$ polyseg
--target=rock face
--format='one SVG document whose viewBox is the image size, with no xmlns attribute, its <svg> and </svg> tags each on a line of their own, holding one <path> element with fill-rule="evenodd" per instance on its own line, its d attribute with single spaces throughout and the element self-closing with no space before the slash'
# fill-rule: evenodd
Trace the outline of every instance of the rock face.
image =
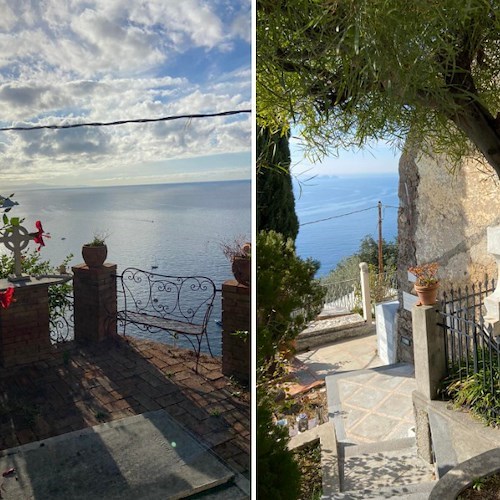
<svg viewBox="0 0 500 500">
<path fill-rule="evenodd" d="M 486 251 L 486 230 L 488 226 L 500 224 L 500 184 L 492 169 L 474 160 L 465 161 L 460 169 L 452 174 L 445 155 L 424 156 L 414 151 L 407 151 L 402 155 L 399 166 L 399 191 L 400 207 L 398 219 L 398 242 L 399 246 L 398 277 L 400 303 L 403 304 L 403 292 L 411 292 L 413 285 L 408 281 L 407 270 L 412 265 L 435 261 L 440 264 L 439 276 L 442 290 L 482 281 L 486 275 L 496 278 L 496 269 L 493 258 Z M 400 361 L 413 362 L 413 352 L 411 326 L 411 314 L 401 307 L 398 314 L 398 357 Z"/>
</svg>

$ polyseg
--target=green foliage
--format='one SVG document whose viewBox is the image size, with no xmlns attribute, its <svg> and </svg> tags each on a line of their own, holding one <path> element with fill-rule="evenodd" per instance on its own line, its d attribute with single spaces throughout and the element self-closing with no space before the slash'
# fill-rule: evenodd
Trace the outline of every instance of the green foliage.
<svg viewBox="0 0 500 500">
<path fill-rule="evenodd" d="M 443 382 L 445 394 L 452 399 L 456 408 L 465 407 L 473 414 L 488 425 L 500 426 L 500 415 L 498 411 L 500 407 L 500 364 L 498 354 L 492 353 L 491 361 L 489 350 L 481 348 L 477 349 L 477 372 L 466 377 L 460 377 L 460 368 L 458 365 L 453 368 L 449 377 Z M 467 360 L 470 367 L 474 366 L 474 361 L 472 356 Z M 493 378 L 493 389 L 491 386 L 491 378 Z M 466 362 L 462 362 L 462 370 L 464 363 Z"/>
<path fill-rule="evenodd" d="M 335 283 L 358 278 L 360 270 L 358 265 L 362 262 L 368 263 L 371 272 L 378 272 L 378 244 L 371 236 L 367 235 L 361 240 L 359 250 L 354 254 L 341 260 L 337 265 L 324 279 L 324 284 Z M 382 247 L 384 267 L 384 272 L 392 272 L 396 270 L 397 256 L 398 250 L 396 240 L 389 242 L 382 240 Z"/>
<path fill-rule="evenodd" d="M 272 418 L 271 403 L 266 393 L 261 390 L 258 395 L 257 418 L 257 476 L 258 498 L 278 500 L 294 500 L 298 498 L 300 490 L 300 475 L 298 466 L 294 459 L 292 452 L 288 450 L 287 445 L 289 438 L 287 429 L 274 424 Z"/>
<path fill-rule="evenodd" d="M 319 263 L 311 259 L 303 260 L 296 255 L 293 242 L 289 237 L 286 241 L 282 235 L 274 231 L 261 231 L 257 237 L 257 324 L 258 328 L 257 351 L 257 361 L 260 369 L 264 369 L 270 361 L 272 362 L 280 346 L 296 337 L 309 321 L 315 317 L 321 309 L 324 295 L 324 290 L 314 276 L 319 267 Z"/>
<path fill-rule="evenodd" d="M 370 141 L 385 138 L 398 147 L 408 137 L 425 151 L 444 152 L 457 164 L 462 157 L 479 151 L 499 172 L 497 148 L 488 147 L 500 141 L 495 118 L 500 107 L 500 46 L 497 41 L 500 30 L 500 2 L 443 0 L 439 2 L 395 0 L 257 0 L 257 114 L 260 125 L 274 130 L 287 129 L 289 123 L 300 123 L 305 141 L 319 154 L 336 153 L 339 148 L 361 147 Z"/>
<path fill-rule="evenodd" d="M 258 128 L 257 139 L 257 227 L 261 230 L 273 230 L 282 234 L 287 238 L 295 239 L 298 233 L 299 227 L 298 219 L 295 210 L 295 202 L 290 172 L 290 163 L 289 136 L 280 132 L 271 135 L 268 128 Z"/>
</svg>

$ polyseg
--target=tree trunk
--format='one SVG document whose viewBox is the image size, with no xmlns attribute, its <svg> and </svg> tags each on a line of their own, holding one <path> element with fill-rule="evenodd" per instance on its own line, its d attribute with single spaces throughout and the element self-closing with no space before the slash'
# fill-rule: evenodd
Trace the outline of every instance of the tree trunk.
<svg viewBox="0 0 500 500">
<path fill-rule="evenodd" d="M 466 107 L 462 106 L 459 112 L 450 117 L 457 127 L 464 132 L 471 142 L 475 145 L 495 171 L 500 179 L 500 136 L 497 121 L 486 108 L 476 101 L 469 103 Z"/>
</svg>

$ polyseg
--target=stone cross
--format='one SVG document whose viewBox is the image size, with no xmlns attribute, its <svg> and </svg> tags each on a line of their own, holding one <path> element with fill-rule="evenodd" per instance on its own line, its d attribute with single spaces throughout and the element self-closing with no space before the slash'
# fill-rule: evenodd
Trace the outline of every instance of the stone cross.
<svg viewBox="0 0 500 500">
<path fill-rule="evenodd" d="M 29 233 L 27 229 L 22 226 L 17 225 L 12 227 L 12 229 L 4 234 L 0 239 L 0 243 L 4 244 L 6 248 L 14 253 L 14 275 L 9 276 L 9 281 L 29 280 L 29 276 L 22 274 L 22 269 L 21 265 L 22 261 L 22 252 L 35 237 L 37 233 Z"/>
</svg>

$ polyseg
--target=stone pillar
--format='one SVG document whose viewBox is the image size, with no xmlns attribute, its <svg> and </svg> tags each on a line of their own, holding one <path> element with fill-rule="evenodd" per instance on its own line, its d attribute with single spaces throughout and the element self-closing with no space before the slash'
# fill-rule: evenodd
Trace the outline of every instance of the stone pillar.
<svg viewBox="0 0 500 500">
<path fill-rule="evenodd" d="M 250 333 L 251 325 L 251 311 L 250 288 L 241 284 L 234 280 L 228 280 L 222 284 L 222 371 L 225 376 L 233 376 L 245 383 L 249 383 L 250 379 L 251 339 Z M 235 334 L 235 332 L 244 332 L 248 332 L 247 336 Z"/>
<path fill-rule="evenodd" d="M 371 322 L 372 318 L 371 305 L 370 286 L 369 279 L 369 271 L 368 264 L 364 262 L 359 264 L 360 269 L 361 287 L 362 298 L 363 316 L 365 321 Z"/>
<path fill-rule="evenodd" d="M 446 373 L 445 344 L 444 334 L 441 328 L 437 327 L 438 317 L 438 312 L 435 306 L 414 306 L 412 310 L 412 318 L 414 349 L 414 359 L 416 386 L 418 391 L 429 400 L 435 399 L 440 382 Z"/>
<path fill-rule="evenodd" d="M 486 324 L 490 325 L 492 328 L 494 336 L 500 336 L 500 284 L 498 280 L 500 276 L 500 226 L 487 227 L 487 250 L 495 259 L 498 271 L 497 274 L 497 285 L 495 290 L 492 294 L 485 298 L 484 303 L 487 312 L 484 318 Z"/>
<path fill-rule="evenodd" d="M 0 290 L 4 290 L 10 286 L 14 286 L 14 300 L 7 309 L 0 308 L 0 362 L 2 367 L 9 367 L 43 360 L 52 357 L 53 351 L 50 339 L 48 291 L 49 286 L 61 282 L 56 279 L 34 279 L 30 281 L 17 282 L 13 285 L 6 280 L 0 280 Z"/>
<path fill-rule="evenodd" d="M 101 341 L 116 334 L 117 291 L 116 286 L 116 264 L 104 263 L 101 267 L 90 268 L 85 264 L 80 264 L 73 267 L 74 309 L 74 324 L 75 340 L 84 343 Z"/>
</svg>

